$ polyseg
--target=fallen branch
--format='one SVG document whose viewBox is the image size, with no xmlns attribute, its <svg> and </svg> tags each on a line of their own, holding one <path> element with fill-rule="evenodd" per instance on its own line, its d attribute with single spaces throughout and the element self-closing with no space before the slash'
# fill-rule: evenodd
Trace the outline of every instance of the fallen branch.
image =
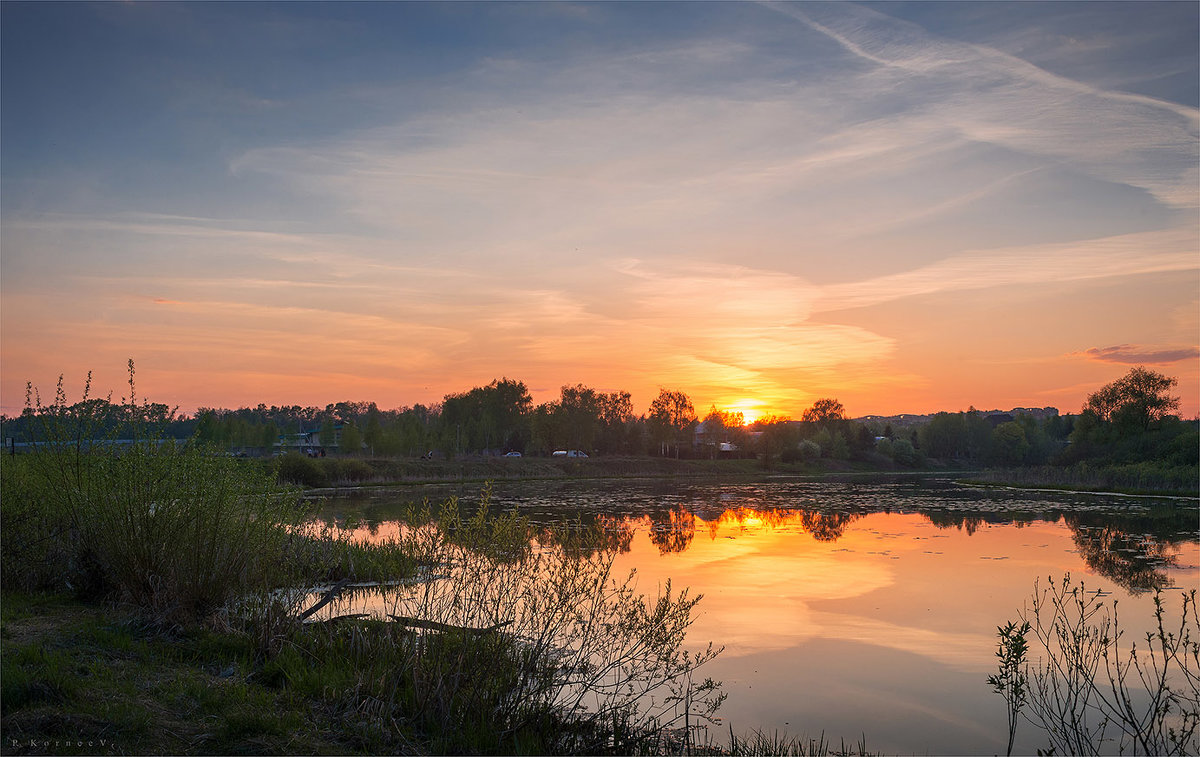
<svg viewBox="0 0 1200 757">
<path fill-rule="evenodd" d="M 492 632 L 511 624 L 512 620 L 505 621 L 485 628 L 475 628 L 459 626 L 404 616 L 399 616 L 390 614 L 387 616 L 397 623 L 405 626 L 443 632 L 457 631 L 475 634 L 484 634 Z"/>
<path fill-rule="evenodd" d="M 351 579 L 347 578 L 343 578 L 330 588 L 318 602 L 298 616 L 298 620 L 302 621 L 315 613 L 333 601 L 344 588 L 351 583 Z"/>
</svg>

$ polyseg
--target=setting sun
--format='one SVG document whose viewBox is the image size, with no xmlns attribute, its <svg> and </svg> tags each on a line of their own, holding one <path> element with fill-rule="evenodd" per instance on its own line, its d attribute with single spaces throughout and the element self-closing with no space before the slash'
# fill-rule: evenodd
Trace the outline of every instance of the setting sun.
<svg viewBox="0 0 1200 757">
<path fill-rule="evenodd" d="M 735 414 L 741 414 L 744 425 L 748 426 L 752 424 L 765 414 L 762 404 L 755 400 L 743 399 L 726 405 L 724 409 L 727 412 Z"/>
</svg>

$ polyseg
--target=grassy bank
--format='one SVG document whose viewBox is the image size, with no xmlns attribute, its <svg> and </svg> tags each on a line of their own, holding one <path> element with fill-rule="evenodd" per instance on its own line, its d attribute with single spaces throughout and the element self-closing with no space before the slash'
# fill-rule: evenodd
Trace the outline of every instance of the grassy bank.
<svg viewBox="0 0 1200 757">
<path fill-rule="evenodd" d="M 201 628 L 168 632 L 146 624 L 139 613 L 111 606 L 102 607 L 62 595 L 4 592 L 0 597 L 0 636 L 4 649 L 0 679 L 0 735 L 5 755 L 313 754 L 338 755 L 489 753 L 546 753 L 545 744 L 527 740 L 466 743 L 460 735 L 421 731 L 413 718 L 390 716 L 365 693 L 345 655 L 333 653 L 323 630 L 313 628 L 308 646 L 265 662 L 250 636 Z M 849 744 L 785 734 L 752 732 L 718 743 L 716 733 L 691 748 L 693 754 L 870 755 L 864 741 Z M 665 744 L 627 742 L 587 753 L 684 753 L 682 741 Z M 375 649 L 389 634 L 391 624 L 360 624 L 363 650 Z M 324 660 L 298 659 L 313 652 L 322 652 Z M 375 666 L 374 674 L 390 662 L 386 657 Z M 306 674 L 296 674 L 291 667 L 305 667 Z M 569 733 L 570 725 L 550 723 Z"/>
<path fill-rule="evenodd" d="M 1200 470 L 1195 466 L 1170 466 L 1148 463 L 1100 466 L 1078 463 L 1068 467 L 1056 467 L 1048 466 L 991 470 L 972 474 L 968 482 L 977 484 L 1098 492 L 1109 492 L 1139 495 L 1152 495 L 1200 498 Z"/>
<path fill-rule="evenodd" d="M 26 595 L 8 592 L 3 595 L 0 632 L 3 647 L 0 734 L 6 754 L 349 754 L 366 747 L 353 726 L 321 703 L 259 682 L 256 648 L 250 637 L 199 628 L 166 632 L 146 624 L 140 613 L 86 603 L 65 595 Z"/>
<path fill-rule="evenodd" d="M 406 458 L 309 458 L 293 453 L 271 460 L 270 465 L 282 481 L 310 487 L 381 484 L 410 484 L 512 480 L 545 480 L 579 478 L 655 477 L 744 477 L 762 474 L 763 468 L 754 460 L 684 460 L 644 457 L 597 457 L 584 459 L 476 457 L 457 460 L 425 460 Z"/>
<path fill-rule="evenodd" d="M 168 631 L 146 624 L 143 615 L 129 608 L 103 607 L 63 595 L 4 592 L 0 597 L 0 636 L 4 649 L 0 679 L 0 735 L 5 755 L 309 754 L 346 755 L 392 754 L 547 753 L 545 742 L 537 739 L 505 739 L 498 729 L 476 727 L 471 737 L 448 730 L 421 730 L 419 718 L 393 715 L 367 694 L 370 685 L 352 663 L 354 655 L 338 649 L 337 636 L 318 626 L 310 629 L 307 642 L 265 661 L 251 636 L 198 627 Z M 793 755 L 870 755 L 864 740 L 850 744 L 777 733 L 730 734 L 725 744 L 714 733 L 690 748 L 692 754 Z M 683 742 L 642 741 L 595 743 L 585 753 L 686 753 Z M 357 638 L 363 654 L 372 654 L 394 634 L 395 624 L 359 623 Z M 393 660 L 385 657 L 373 664 L 358 664 L 378 677 Z M 551 720 L 540 724 L 570 736 L 571 725 Z"/>
<path fill-rule="evenodd" d="M 0 699 L 0 734 L 6 754 L 412 753 L 555 754 L 662 753 L 679 740 L 678 723 L 686 713 L 700 720 L 720 702 L 717 685 L 692 676 L 718 650 L 685 653 L 683 645 L 698 599 L 669 587 L 647 600 L 611 573 L 611 552 L 579 533 L 533 546 L 529 524 L 513 515 L 464 517 L 450 503 L 407 538 L 381 547 L 345 543 L 325 532 L 311 532 L 292 547 L 299 553 L 288 567 L 304 584 L 236 597 L 202 615 L 185 616 L 114 587 L 100 595 L 56 592 L 4 592 L 0 605 L 3 695 Z M 338 614 L 335 604 L 314 615 L 347 584 L 375 578 L 383 606 L 370 616 Z M 320 600 L 307 586 L 339 577 L 343 579 Z M 572 694 L 588 694 L 585 708 Z"/>
<path fill-rule="evenodd" d="M 383 458 L 309 458 L 293 453 L 266 463 L 281 481 L 312 488 L 440 483 L 481 483 L 508 480 L 558 480 L 604 478 L 640 478 L 681 479 L 704 478 L 735 480 L 750 480 L 779 475 L 834 476 L 843 475 L 914 475 L 946 472 L 952 469 L 932 468 L 918 470 L 897 468 L 894 464 L 826 459 L 786 463 L 775 461 L 767 468 L 756 459 L 682 459 L 628 456 L 594 457 L 584 459 L 475 457 L 451 461 Z"/>
</svg>

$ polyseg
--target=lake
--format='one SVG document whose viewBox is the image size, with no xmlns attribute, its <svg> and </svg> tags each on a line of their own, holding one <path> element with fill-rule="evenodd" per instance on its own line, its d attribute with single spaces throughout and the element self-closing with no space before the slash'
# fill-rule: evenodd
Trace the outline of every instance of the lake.
<svg viewBox="0 0 1200 757">
<path fill-rule="evenodd" d="M 666 580 L 704 595 L 688 640 L 697 648 L 710 641 L 726 649 L 704 672 L 722 682 L 728 695 L 716 739 L 731 726 L 739 734 L 754 729 L 857 743 L 864 735 L 868 749 L 889 754 L 1004 754 L 1007 743 L 1004 702 L 985 682 L 995 669 L 996 626 L 1014 618 L 1032 595 L 1035 580 L 1059 579 L 1066 573 L 1119 601 L 1121 626 L 1134 630 L 1150 627 L 1153 587 L 1168 589 L 1173 608 L 1178 590 L 1200 586 L 1200 514 L 1195 501 L 974 487 L 935 477 L 820 481 L 783 477 L 750 483 L 645 480 L 495 483 L 493 506 L 515 508 L 535 521 L 596 520 L 633 534 L 616 565 L 638 570 L 639 590 L 653 596 Z M 356 519 L 356 535 L 377 540 L 397 532 L 404 509 L 414 501 L 460 495 L 470 510 L 479 487 L 431 486 L 360 490 L 326 497 L 321 513 L 331 520 Z M 1020 728 L 1014 753 L 1031 753 L 1048 743 L 1029 725 Z"/>
</svg>

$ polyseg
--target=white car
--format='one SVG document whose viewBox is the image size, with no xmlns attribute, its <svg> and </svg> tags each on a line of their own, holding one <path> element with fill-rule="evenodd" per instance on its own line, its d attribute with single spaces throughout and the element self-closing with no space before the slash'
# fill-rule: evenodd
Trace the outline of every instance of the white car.
<svg viewBox="0 0 1200 757">
<path fill-rule="evenodd" d="M 522 457 L 522 453 L 515 451 L 510 451 L 503 456 L 509 458 L 518 458 Z"/>
<path fill-rule="evenodd" d="M 552 453 L 553 457 L 585 458 L 589 457 L 585 452 L 578 450 L 557 450 Z"/>
</svg>

